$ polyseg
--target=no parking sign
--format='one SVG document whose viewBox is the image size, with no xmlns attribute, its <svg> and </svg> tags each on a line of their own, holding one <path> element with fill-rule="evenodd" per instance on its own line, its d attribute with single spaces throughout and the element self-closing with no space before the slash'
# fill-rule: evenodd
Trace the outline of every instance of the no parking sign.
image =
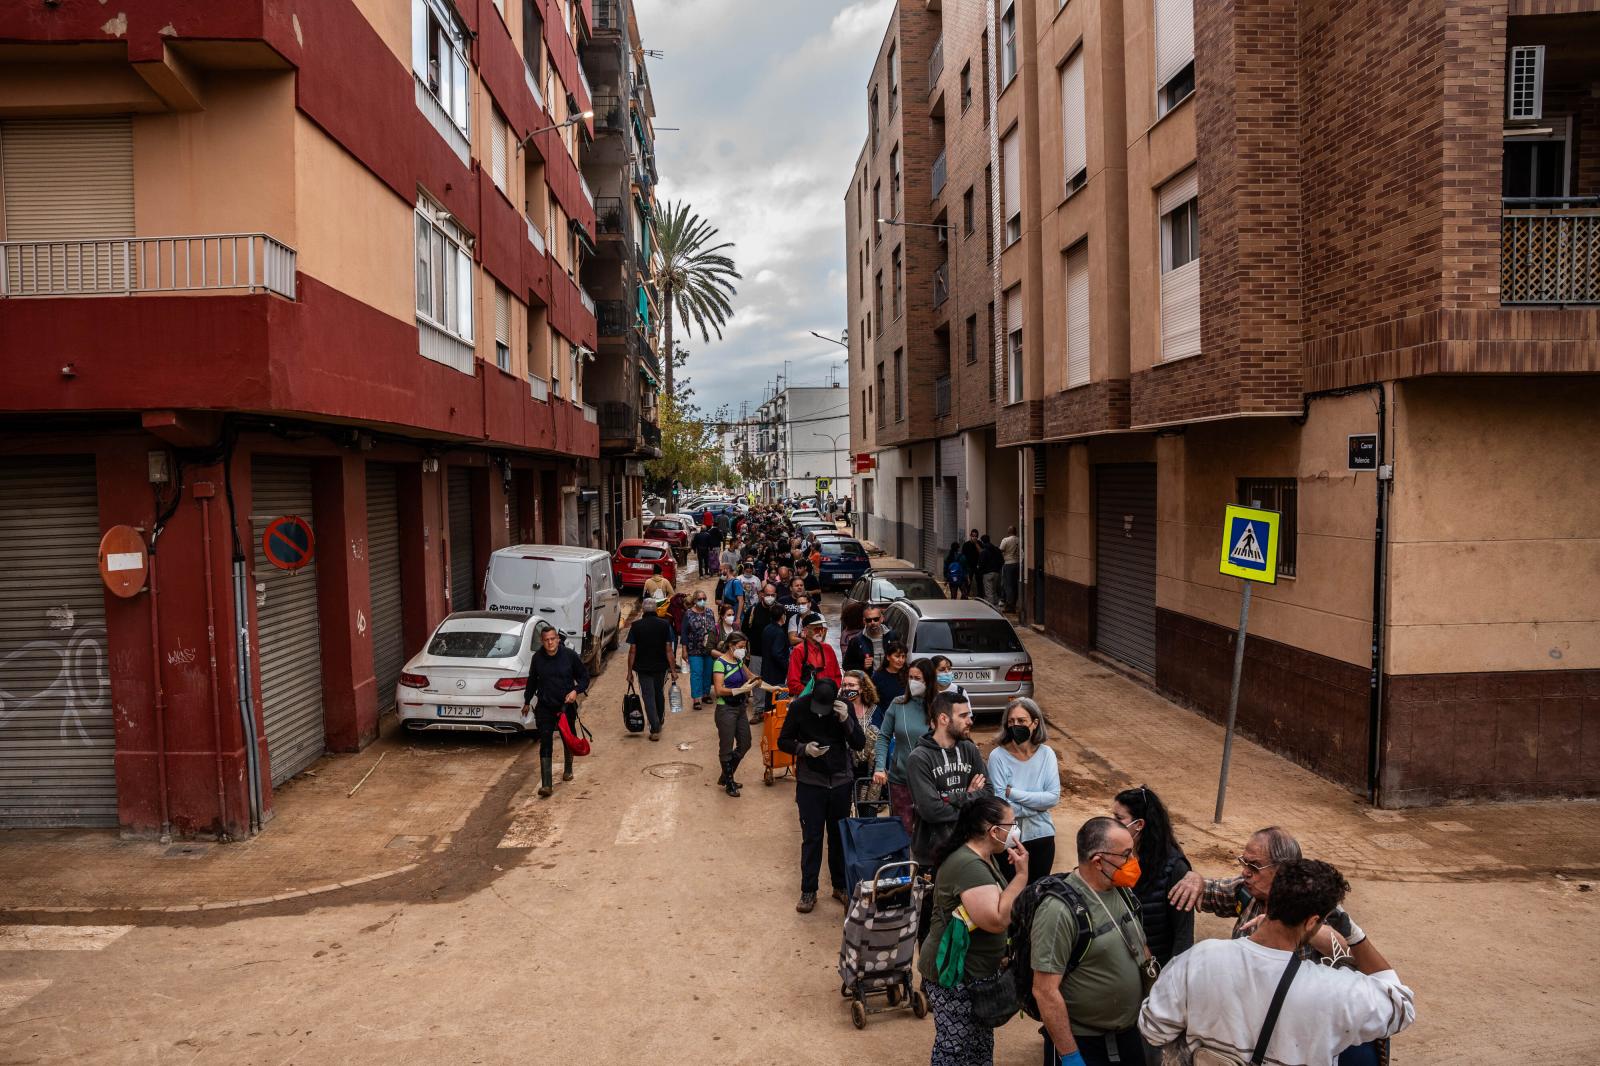
<svg viewBox="0 0 1600 1066">
<path fill-rule="evenodd" d="M 299 516 L 289 515 L 275 518 L 266 525 L 262 535 L 262 548 L 264 556 L 275 567 L 283 570 L 294 571 L 309 565 L 314 558 L 315 542 L 314 534 L 308 522 Z"/>
</svg>

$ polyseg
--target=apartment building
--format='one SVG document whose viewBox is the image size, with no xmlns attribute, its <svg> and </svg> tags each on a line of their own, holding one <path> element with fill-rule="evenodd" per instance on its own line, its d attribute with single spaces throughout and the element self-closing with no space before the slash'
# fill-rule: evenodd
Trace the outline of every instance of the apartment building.
<svg viewBox="0 0 1600 1066">
<path fill-rule="evenodd" d="M 853 499 L 858 531 L 897 555 L 937 568 L 947 546 L 975 526 L 999 536 L 1018 520 L 1017 453 L 1000 451 L 995 433 L 999 398 L 995 356 L 996 154 L 993 91 L 995 49 L 987 3 L 939 4 L 902 0 L 895 6 L 867 88 L 868 135 L 845 198 L 852 452 L 861 460 Z"/>
<path fill-rule="evenodd" d="M 645 460 L 661 455 L 657 402 L 661 369 L 657 351 L 660 317 L 653 265 L 658 259 L 654 233 L 655 187 L 659 178 L 654 147 L 654 108 L 642 40 L 631 0 L 593 0 L 592 31 L 581 46 L 582 67 L 591 90 L 594 138 L 586 137 L 581 170 L 596 203 L 596 246 L 585 260 L 581 280 L 597 314 L 599 345 L 587 372 L 585 399 L 597 409 L 601 455 L 586 472 L 600 499 L 600 525 L 589 534 L 605 547 L 639 534 Z"/>
<path fill-rule="evenodd" d="M 1025 619 L 1217 718 L 1226 713 L 1240 582 L 1217 573 L 1225 504 L 1258 502 L 1284 516 L 1276 583 L 1255 588 L 1238 715 L 1244 733 L 1386 807 L 1478 798 L 1585 795 L 1600 791 L 1600 576 L 1600 437 L 1600 110 L 1595 104 L 1600 5 L 1554 0 L 1504 0 L 1395 9 L 1376 1 L 1293 0 L 1250 6 L 1172 0 L 1010 0 L 992 12 L 999 54 L 996 100 L 1001 209 L 997 442 L 1022 456 Z"/>
<path fill-rule="evenodd" d="M 6 71 L 0 104 L 4 239 L 0 261 L 0 604 L 0 826 L 120 826 L 124 831 L 247 836 L 271 818 L 275 792 L 327 750 L 354 751 L 374 738 L 404 663 L 447 611 L 477 608 L 488 554 L 517 541 L 577 542 L 597 524 L 579 468 L 598 456 L 595 314 L 579 280 L 595 245 L 595 204 L 578 165 L 597 142 L 581 56 L 601 34 L 590 4 L 558 0 L 338 0 L 290 7 L 253 0 L 211 6 L 152 0 L 124 13 L 94 4 L 7 5 L 0 16 Z M 141 553 L 124 545 L 97 561 L 102 534 L 129 526 L 150 550 L 143 592 L 113 595 L 99 573 L 137 568 Z"/>
<path fill-rule="evenodd" d="M 767 502 L 816 495 L 825 481 L 826 493 L 838 499 L 852 494 L 851 465 L 848 449 L 851 433 L 849 391 L 840 384 L 826 387 L 786 387 L 777 389 L 754 415 L 755 455 L 765 462 L 765 477 L 760 491 Z"/>
</svg>

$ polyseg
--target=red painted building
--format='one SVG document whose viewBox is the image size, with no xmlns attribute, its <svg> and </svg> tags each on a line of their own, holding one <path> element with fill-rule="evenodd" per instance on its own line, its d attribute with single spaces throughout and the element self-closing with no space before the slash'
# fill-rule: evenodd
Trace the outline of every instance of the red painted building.
<svg viewBox="0 0 1600 1066">
<path fill-rule="evenodd" d="M 600 456 L 596 410 L 584 401 L 586 368 L 598 343 L 594 305 L 577 280 L 594 237 L 595 203 L 576 162 L 593 133 L 578 49 L 591 33 L 588 0 L 329 0 L 292 7 L 269 0 L 147 0 L 123 14 L 92 0 L 0 7 L 0 216 L 4 225 L 0 298 L 0 827 L 80 825 L 244 837 L 271 816 L 274 790 L 326 751 L 354 751 L 374 739 L 400 667 L 446 612 L 477 606 L 488 554 L 510 542 L 575 542 L 580 528 L 578 464 Z M 115 524 L 139 528 L 152 552 L 145 592 L 123 600 L 104 591 L 96 564 L 100 535 Z M 262 531 L 274 517 L 305 517 L 317 539 L 312 564 L 294 572 L 273 567 L 262 553 Z"/>
</svg>

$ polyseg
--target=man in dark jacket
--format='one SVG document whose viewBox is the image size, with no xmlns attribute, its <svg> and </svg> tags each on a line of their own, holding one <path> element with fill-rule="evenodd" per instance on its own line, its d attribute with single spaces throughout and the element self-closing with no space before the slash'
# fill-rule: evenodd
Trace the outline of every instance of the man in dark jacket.
<svg viewBox="0 0 1600 1066">
<path fill-rule="evenodd" d="M 981 596 L 991 604 L 997 606 L 1001 605 L 1000 587 L 1004 560 L 999 548 L 992 543 L 988 534 L 983 534 L 980 540 L 979 573 L 981 577 L 978 583 L 981 588 Z"/>
<path fill-rule="evenodd" d="M 922 737 L 907 758 L 906 773 L 915 813 L 911 858 L 926 866 L 953 829 L 961 809 L 977 796 L 991 792 L 981 769 L 986 765 L 977 745 L 971 740 L 972 709 L 965 697 L 948 691 L 935 696 L 928 711 L 930 731 Z"/>
<path fill-rule="evenodd" d="M 761 632 L 759 642 L 756 646 L 760 649 L 761 661 L 760 671 L 763 681 L 776 686 L 786 686 L 790 651 L 789 634 L 785 624 L 785 618 L 780 609 L 779 613 L 768 622 Z M 763 716 L 772 709 L 776 696 L 769 691 L 763 690 L 762 709 L 759 713 Z"/>
<path fill-rule="evenodd" d="M 882 606 L 867 606 L 862 614 L 863 629 L 846 644 L 842 667 L 844 671 L 861 670 L 869 674 L 883 666 L 885 650 L 889 643 L 899 640 L 898 634 L 884 623 Z"/>
<path fill-rule="evenodd" d="M 690 545 L 696 555 L 698 570 L 703 577 L 709 573 L 709 555 L 711 548 L 711 537 L 709 531 L 703 526 L 696 530 L 690 540 Z"/>
<path fill-rule="evenodd" d="M 971 529 L 967 538 L 960 546 L 960 552 L 964 568 L 969 580 L 974 580 L 979 571 L 981 559 L 981 546 L 978 529 Z"/>
<path fill-rule="evenodd" d="M 865 747 L 865 735 L 850 705 L 837 699 L 838 686 L 830 677 L 818 675 L 809 694 L 792 701 L 777 743 L 780 750 L 796 758 L 796 800 L 802 832 L 801 869 L 801 894 L 795 910 L 809 914 L 815 907 L 824 833 L 827 839 L 828 862 L 833 898 L 846 905 L 845 867 L 839 821 L 849 816 L 854 775 L 852 754 Z"/>
<path fill-rule="evenodd" d="M 578 714 L 578 699 L 589 687 L 590 677 L 579 655 L 566 646 L 556 628 L 545 624 L 540 634 L 540 649 L 533 653 L 524 694 L 524 714 L 530 706 L 535 714 L 540 746 L 541 787 L 538 793 L 541 798 L 550 796 L 553 790 L 552 769 L 554 737 L 559 727 L 559 719 L 564 713 L 574 722 Z M 563 781 L 571 781 L 573 777 L 572 754 L 563 737 L 564 763 Z"/>
</svg>

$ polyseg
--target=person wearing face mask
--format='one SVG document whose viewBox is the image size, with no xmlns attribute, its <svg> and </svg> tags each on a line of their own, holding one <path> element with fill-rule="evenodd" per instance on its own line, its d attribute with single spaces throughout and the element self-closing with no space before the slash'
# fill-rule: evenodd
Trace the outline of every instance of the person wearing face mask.
<svg viewBox="0 0 1600 1066">
<path fill-rule="evenodd" d="M 981 795 L 992 794 L 983 772 L 986 767 L 977 745 L 972 741 L 972 707 L 967 701 L 947 692 L 936 695 L 928 705 L 929 732 L 919 739 L 906 759 L 905 773 L 914 808 L 911 857 L 920 864 L 930 866 L 931 859 L 949 837 L 961 809 Z"/>
<path fill-rule="evenodd" d="M 948 837 L 930 857 L 936 870 L 926 935 L 921 944 L 919 966 L 921 985 L 934 1015 L 935 1029 L 931 1066 L 972 1066 L 993 1063 L 994 1031 L 972 1017 L 971 984 L 996 974 L 1005 951 L 1012 909 L 1025 883 L 1021 877 L 1008 879 L 996 863 L 996 856 L 1009 855 L 1012 865 L 1025 875 L 1029 862 L 1009 807 L 995 796 L 983 794 L 961 808 Z"/>
<path fill-rule="evenodd" d="M 905 693 L 905 683 L 908 664 L 908 654 L 904 644 L 897 641 L 891 641 L 886 644 L 883 660 L 872 674 L 873 683 L 879 694 L 879 702 L 872 714 L 871 725 L 876 729 L 881 729 L 887 711 L 894 700 Z"/>
<path fill-rule="evenodd" d="M 762 686 L 761 678 L 745 663 L 749 643 L 742 633 L 735 632 L 725 637 L 719 654 L 712 664 L 712 683 L 715 700 L 714 718 L 718 736 L 722 774 L 718 781 L 730 797 L 738 798 L 741 787 L 733 775 L 751 746 L 750 724 L 745 712 L 749 694 Z"/>
<path fill-rule="evenodd" d="M 932 660 L 923 658 L 906 669 L 906 693 L 890 704 L 879 726 L 879 735 L 875 745 L 873 782 L 880 786 L 887 784 L 892 812 L 901 820 L 908 834 L 914 830 L 914 804 L 906 776 L 906 762 L 917 743 L 928 731 L 927 705 L 934 669 Z"/>
<path fill-rule="evenodd" d="M 1112 816 L 1131 833 L 1139 855 L 1141 872 L 1133 891 L 1140 901 L 1140 919 L 1152 954 L 1163 965 L 1194 944 L 1194 914 L 1175 907 L 1168 896 L 1171 890 L 1192 868 L 1172 829 L 1170 818 L 1161 799 L 1143 784 L 1117 793 L 1112 804 Z"/>
<path fill-rule="evenodd" d="M 1112 818 L 1101 816 L 1086 821 L 1076 836 L 1077 866 L 1072 872 L 1047 878 L 1046 885 L 1064 884 L 1066 891 L 1044 889 L 1033 915 L 1029 935 L 1029 964 L 1032 970 L 1032 991 L 1045 1032 L 1044 1063 L 1062 1066 L 1099 1066 L 1114 1062 L 1134 1066 L 1146 1061 L 1146 1048 L 1137 1026 L 1150 959 L 1131 889 L 1140 876 L 1139 862 L 1130 832 Z M 1086 917 L 1090 927 L 1087 947 L 1079 946 L 1080 922 Z"/>
<path fill-rule="evenodd" d="M 845 887 L 846 872 L 839 821 L 849 816 L 854 775 L 850 752 L 864 749 L 865 736 L 851 705 L 839 698 L 839 684 L 834 678 L 818 675 L 808 694 L 792 701 L 778 738 L 778 749 L 796 758 L 796 802 L 801 829 L 801 886 L 796 911 L 809 914 L 815 906 L 825 836 L 827 843 L 828 865 L 833 898 L 843 905 L 847 902 Z"/>
<path fill-rule="evenodd" d="M 1280 863 L 1263 919 L 1246 938 L 1203 941 L 1177 957 L 1161 973 L 1139 1014 L 1139 1028 L 1151 1043 L 1163 1047 L 1180 1042 L 1191 1057 L 1203 1048 L 1229 1055 L 1232 1061 L 1249 1061 L 1254 1047 L 1261 1046 L 1268 1062 L 1329 1066 L 1350 1051 L 1384 1041 L 1415 1021 L 1414 995 L 1366 935 L 1349 941 L 1328 927 L 1327 916 L 1339 913 L 1349 885 L 1334 866 L 1316 860 L 1294 859 Z M 1306 957 L 1348 955 L 1349 968 L 1307 964 Z M 1281 991 L 1281 1007 L 1274 1016 L 1272 1006 Z"/>
<path fill-rule="evenodd" d="M 871 671 L 875 670 L 883 662 L 887 645 L 892 641 L 898 641 L 898 634 L 884 623 L 884 613 L 881 606 L 869 606 L 863 611 L 861 632 L 847 644 L 844 659 L 844 668 Z"/>
<path fill-rule="evenodd" d="M 949 692 L 963 700 L 968 700 L 968 695 L 963 687 L 956 683 L 952 660 L 942 655 L 933 656 L 935 667 L 934 679 L 938 692 Z"/>
<path fill-rule="evenodd" d="M 802 640 L 791 650 L 786 684 L 791 695 L 800 695 L 813 680 L 824 676 L 832 680 L 836 687 L 842 679 L 842 673 L 835 650 L 826 642 L 826 622 L 822 615 L 812 611 L 801 618 Z"/>
<path fill-rule="evenodd" d="M 853 775 L 858 780 L 871 775 L 877 732 L 876 728 L 869 724 L 870 715 L 878 700 L 878 693 L 870 678 L 862 670 L 852 670 L 844 673 L 838 695 L 839 699 L 849 704 L 855 717 L 862 727 L 865 740 L 863 748 L 855 753 Z"/>
<path fill-rule="evenodd" d="M 719 640 L 716 617 L 709 608 L 704 589 L 694 593 L 691 609 L 683 616 L 680 647 L 689 668 L 693 708 L 699 711 L 702 702 L 711 696 L 711 666 L 715 647 Z"/>
<path fill-rule="evenodd" d="M 1050 874 L 1053 866 L 1056 836 L 1051 811 L 1060 801 L 1060 781 L 1058 761 L 1054 750 L 1048 746 L 1042 712 L 1032 699 L 1020 697 L 1009 702 L 1004 717 L 1004 725 L 987 760 L 988 776 L 995 793 L 1010 804 L 1020 829 L 1024 846 L 1030 857 L 1028 883 Z"/>
</svg>

